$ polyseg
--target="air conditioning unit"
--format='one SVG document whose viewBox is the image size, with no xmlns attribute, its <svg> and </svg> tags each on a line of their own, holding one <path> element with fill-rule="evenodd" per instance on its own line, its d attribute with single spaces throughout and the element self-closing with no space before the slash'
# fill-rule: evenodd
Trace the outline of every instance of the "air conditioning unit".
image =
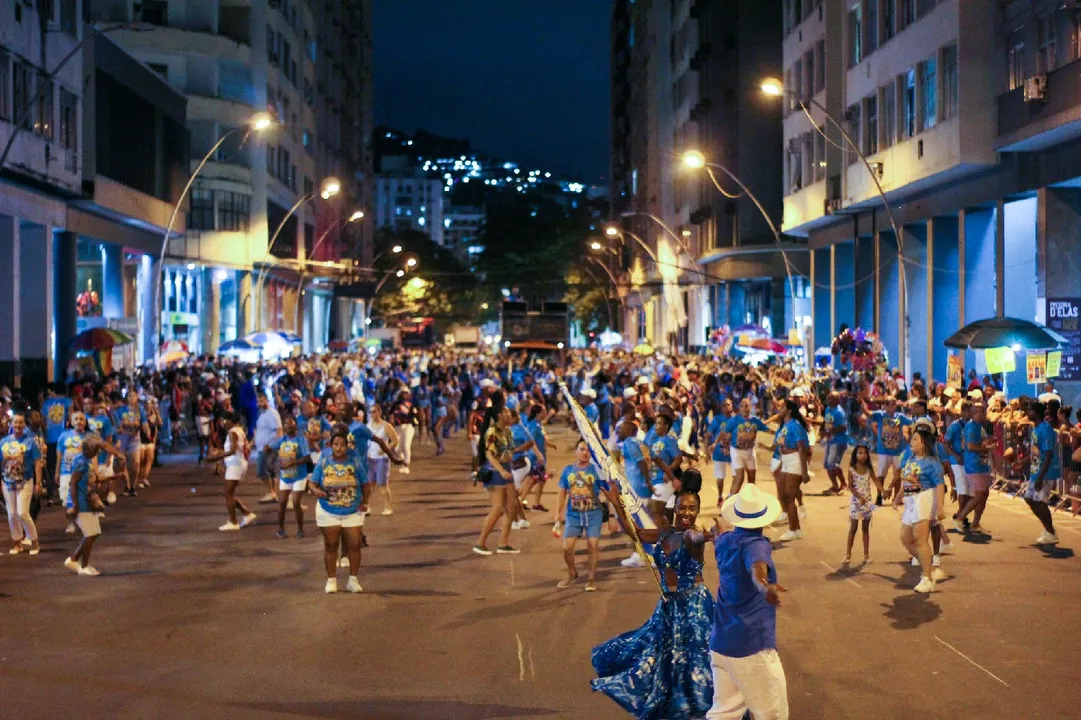
<svg viewBox="0 0 1081 720">
<path fill-rule="evenodd" d="M 1047 89 L 1047 75 L 1036 75 L 1026 79 L 1024 83 L 1024 101 L 1028 103 L 1045 101 Z"/>
</svg>

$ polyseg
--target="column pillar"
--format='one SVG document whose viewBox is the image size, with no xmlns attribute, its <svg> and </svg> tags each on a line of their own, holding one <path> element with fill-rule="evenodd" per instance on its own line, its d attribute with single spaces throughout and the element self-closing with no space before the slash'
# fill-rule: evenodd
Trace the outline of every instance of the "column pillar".
<svg viewBox="0 0 1081 720">
<path fill-rule="evenodd" d="M 200 342 L 203 353 L 212 353 L 211 346 L 215 331 L 220 322 L 220 302 L 216 303 L 214 299 L 214 293 L 213 270 L 204 266 L 199 270 L 199 306 L 201 310 L 200 317 Z"/>
<path fill-rule="evenodd" d="M 252 275 L 250 271 L 237 271 L 238 298 L 237 307 L 237 326 L 238 336 L 242 337 L 254 331 L 253 321 L 258 309 L 257 299 L 253 296 L 254 287 Z"/>
<path fill-rule="evenodd" d="M 53 257 L 52 228 L 40 225 L 23 225 L 20 232 L 19 253 L 20 298 L 19 311 L 19 356 L 21 367 L 23 392 L 27 399 L 36 399 L 37 393 L 45 388 L 52 376 L 55 330 L 53 311 Z"/>
<path fill-rule="evenodd" d="M 103 272 L 102 303 L 103 314 L 105 318 L 120 318 L 125 316 L 123 297 L 123 247 L 110 243 L 102 243 Z"/>
<path fill-rule="evenodd" d="M 10 282 L 0 282 L 0 306 L 11 312 L 6 322 L 0 322 L 0 384 L 14 388 L 20 381 L 19 349 L 21 284 L 19 254 L 20 244 L 20 226 L 19 219 L 12 216 L 0 215 L 0 267 L 11 268 Z"/>
<path fill-rule="evenodd" d="M 139 293 L 140 331 L 143 363 L 154 358 L 163 340 L 159 331 L 162 318 L 162 296 L 158 294 L 158 278 L 163 269 L 158 257 L 145 253 L 140 259 L 139 274 Z"/>
<path fill-rule="evenodd" d="M 220 345 L 221 331 L 221 310 L 222 300 L 221 283 L 212 278 L 208 284 L 210 297 L 210 309 L 206 334 L 204 341 L 204 351 L 209 354 L 216 354 L 217 350 Z"/>
<path fill-rule="evenodd" d="M 945 382 L 948 353 L 944 345 L 945 339 L 962 326 L 963 274 L 960 270 L 960 221 L 952 217 L 934 218 L 929 226 L 928 235 L 928 265 L 932 267 L 928 306 L 931 311 L 928 319 L 929 355 L 929 371 L 934 378 Z"/>
<path fill-rule="evenodd" d="M 53 238 L 55 265 L 54 299 L 56 363 L 54 370 L 54 380 L 66 379 L 68 365 L 73 356 L 68 350 L 69 341 L 77 334 L 76 298 L 77 294 L 77 258 L 78 236 L 72 232 L 56 232 Z"/>
<path fill-rule="evenodd" d="M 828 247 L 823 249 L 811 251 L 811 268 L 812 330 L 813 350 L 830 344 L 833 336 L 832 315 L 831 308 L 833 292 L 832 277 L 832 249 Z"/>
<path fill-rule="evenodd" d="M 896 239 L 892 230 L 880 230 L 877 235 L 876 289 L 877 287 L 876 330 L 888 354 L 890 368 L 900 368 L 903 364 L 903 324 L 904 314 L 901 269 L 898 257 Z"/>
<path fill-rule="evenodd" d="M 841 243 L 834 246 L 834 291 L 835 311 L 832 332 L 839 332 L 841 324 L 847 324 L 851 329 L 860 325 L 857 314 L 856 293 L 855 283 L 857 275 L 856 266 L 856 239 L 851 243 Z"/>
<path fill-rule="evenodd" d="M 994 260 L 995 282 L 995 311 L 996 317 L 1005 317 L 1005 203 L 1000 199 L 996 204 L 994 234 Z"/>
</svg>

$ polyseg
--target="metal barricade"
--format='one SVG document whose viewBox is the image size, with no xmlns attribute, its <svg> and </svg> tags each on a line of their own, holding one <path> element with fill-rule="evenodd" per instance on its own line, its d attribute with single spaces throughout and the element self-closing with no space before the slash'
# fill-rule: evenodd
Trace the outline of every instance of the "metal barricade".
<svg viewBox="0 0 1081 720">
<path fill-rule="evenodd" d="M 1021 491 L 1028 477 L 1026 470 L 1029 459 L 1029 432 L 1032 425 L 996 422 L 993 427 L 993 436 L 996 443 L 991 455 L 992 488 L 1011 494 L 1015 494 Z"/>
<path fill-rule="evenodd" d="M 1078 515 L 1081 510 L 1081 461 L 1075 461 L 1073 457 L 1075 452 L 1081 449 L 1081 434 L 1074 435 L 1067 428 L 1059 431 L 1058 435 L 1059 443 L 1059 456 L 1061 467 L 1060 477 L 1057 481 L 1051 502 L 1052 507 Z"/>
</svg>

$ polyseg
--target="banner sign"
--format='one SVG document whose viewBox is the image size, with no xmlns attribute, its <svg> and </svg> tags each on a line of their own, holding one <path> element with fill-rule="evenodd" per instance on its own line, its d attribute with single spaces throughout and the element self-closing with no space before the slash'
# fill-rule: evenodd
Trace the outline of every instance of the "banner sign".
<svg viewBox="0 0 1081 720">
<path fill-rule="evenodd" d="M 1002 347 L 998 348 L 989 348 L 984 351 L 984 357 L 987 373 L 992 374 L 996 374 L 1012 372 L 1016 369 L 1015 357 L 1013 351 L 1009 348 Z"/>
<path fill-rule="evenodd" d="M 1074 381 L 1081 380 L 1081 298 L 1047 298 L 1046 303 L 1046 326 L 1061 335 L 1069 342 L 1062 350 L 1061 364 L 1058 376 L 1063 381 Z"/>
<path fill-rule="evenodd" d="M 1059 376 L 1061 369 L 1061 362 L 1063 353 L 1060 351 L 1047 352 L 1046 373 L 1046 378 L 1055 378 Z"/>
<path fill-rule="evenodd" d="M 1047 358 L 1046 353 L 1040 352 L 1028 352 L 1026 359 L 1026 364 L 1027 382 L 1031 384 L 1039 384 L 1046 381 L 1046 368 Z"/>
</svg>

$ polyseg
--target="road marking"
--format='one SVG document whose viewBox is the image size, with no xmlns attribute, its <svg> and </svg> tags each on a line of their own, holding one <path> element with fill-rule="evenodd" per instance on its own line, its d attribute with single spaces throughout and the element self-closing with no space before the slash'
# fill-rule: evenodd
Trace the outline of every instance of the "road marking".
<svg viewBox="0 0 1081 720">
<path fill-rule="evenodd" d="M 839 573 L 839 571 L 828 564 L 824 561 L 820 561 L 823 566 L 827 567 L 831 572 L 835 573 Z M 849 577 L 843 578 L 848 582 L 852 584 L 857 587 L 861 587 L 858 583 Z"/>
<path fill-rule="evenodd" d="M 523 644 L 519 634 L 515 633 L 517 644 L 517 656 L 519 664 L 520 672 L 519 678 L 520 682 L 524 682 L 525 678 L 524 653 Z"/>
<path fill-rule="evenodd" d="M 511 580 L 510 582 L 511 586 L 515 586 L 515 565 L 513 559 L 510 562 L 510 570 Z"/>
<path fill-rule="evenodd" d="M 971 658 L 937 636 L 935 634 L 934 639 L 951 650 L 974 666 L 979 669 L 1004 686 L 1008 688 L 1011 687 L 1008 684 L 996 675 L 986 668 L 979 664 Z"/>
<path fill-rule="evenodd" d="M 535 670 L 533 661 L 532 646 L 531 643 L 528 650 L 528 658 L 530 670 L 530 677 L 535 679 Z"/>
<path fill-rule="evenodd" d="M 1004 510 L 1013 514 L 1029 517 L 1038 524 L 1038 520 L 1027 507 L 1023 510 L 1016 507 L 1012 507 L 1008 501 L 1000 497 L 994 504 L 996 508 Z M 1056 526 L 1056 532 L 1063 531 L 1081 535 L 1081 531 L 1068 527 L 1069 522 L 1061 522 L 1068 516 L 1057 516 L 1053 513 L 1052 518 Z"/>
</svg>

